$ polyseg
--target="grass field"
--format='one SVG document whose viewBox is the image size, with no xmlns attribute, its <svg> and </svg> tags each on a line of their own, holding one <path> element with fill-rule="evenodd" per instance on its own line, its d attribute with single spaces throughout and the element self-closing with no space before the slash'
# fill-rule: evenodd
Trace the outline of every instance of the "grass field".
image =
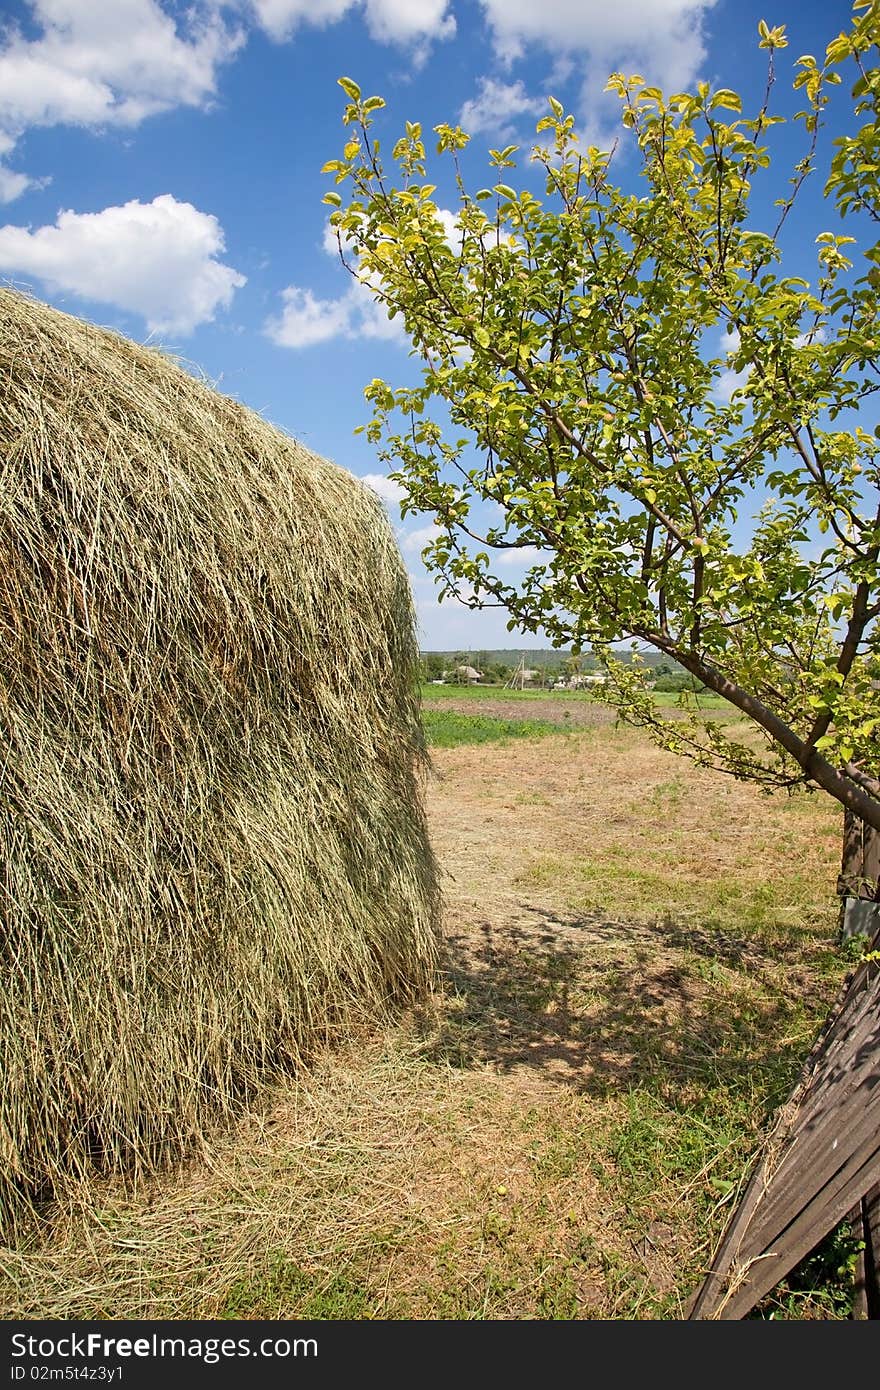
<svg viewBox="0 0 880 1390">
<path fill-rule="evenodd" d="M 451 700 L 461 700 L 478 701 L 503 699 L 525 703 L 551 701 L 558 703 L 560 707 L 589 705 L 606 707 L 600 696 L 584 691 L 529 689 L 518 690 L 488 685 L 437 685 L 428 683 L 421 686 L 422 698 L 428 702 Z M 713 694 L 694 696 L 695 707 L 709 710 L 730 709 L 728 702 Z M 676 693 L 653 690 L 650 695 L 659 708 L 670 709 L 679 707 L 679 697 Z"/>
<path fill-rule="evenodd" d="M 549 734 L 567 732 L 565 725 L 547 720 L 498 718 L 486 715 L 462 713 L 456 710 L 439 708 L 423 710 L 423 721 L 429 745 L 436 748 L 445 748 L 518 738 L 540 737 Z"/>
<path fill-rule="evenodd" d="M 511 713 L 428 707 L 433 769 L 428 790 L 431 832 L 444 874 L 444 962 L 435 993 L 427 1005 L 318 1058 L 310 1072 L 267 1090 L 259 1105 L 161 1181 L 135 1189 L 118 1180 L 100 1183 L 65 1211 L 51 1212 L 29 1242 L 0 1252 L 0 1316 L 7 1318 L 204 1318 L 660 1320 L 680 1317 L 735 1204 L 768 1117 L 783 1100 L 853 959 L 836 942 L 839 817 L 819 796 L 774 797 L 677 759 L 581 696 L 556 696 L 562 715 L 549 721 L 532 692 L 503 692 L 555 730 L 511 728 Z M 759 1318 L 838 1321 L 850 1313 L 852 1251 L 843 1230 L 759 1307 Z M 600 722 L 564 720 L 564 708 L 602 711 Z M 475 703 L 491 698 L 473 690 L 455 693 Z"/>
</svg>

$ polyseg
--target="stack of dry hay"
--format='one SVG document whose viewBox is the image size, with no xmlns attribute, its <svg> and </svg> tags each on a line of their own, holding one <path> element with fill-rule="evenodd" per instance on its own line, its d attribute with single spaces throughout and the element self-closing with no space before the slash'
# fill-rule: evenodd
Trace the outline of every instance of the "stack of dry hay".
<svg viewBox="0 0 880 1390">
<path fill-rule="evenodd" d="M 317 1044 L 396 998 L 417 996 L 429 980 L 435 957 L 438 886 L 420 798 L 424 750 L 418 711 L 413 613 L 406 574 L 381 505 L 351 474 L 313 455 L 240 405 L 217 394 L 161 355 L 9 291 L 0 291 L 0 797 L 2 935 L 0 949 L 0 1224 L 15 1224 L 27 1196 L 57 1194 L 97 1169 L 152 1169 L 232 1110 L 266 1069 L 299 1064 Z"/>
</svg>

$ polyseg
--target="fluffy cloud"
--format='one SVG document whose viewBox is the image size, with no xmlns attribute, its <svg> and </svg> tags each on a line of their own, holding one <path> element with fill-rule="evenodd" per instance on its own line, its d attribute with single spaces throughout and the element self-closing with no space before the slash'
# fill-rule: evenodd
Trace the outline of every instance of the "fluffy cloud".
<svg viewBox="0 0 880 1390">
<path fill-rule="evenodd" d="M 150 115 L 177 105 L 201 105 L 214 93 L 217 65 L 232 56 L 244 40 L 240 31 L 230 31 L 212 6 L 196 7 L 175 18 L 153 0 L 114 0 L 111 6 L 100 0 L 31 0 L 32 13 L 44 32 L 40 38 L 28 40 L 13 30 L 0 56 L 0 114 L 5 125 L 116 122 L 133 125 Z"/>
<path fill-rule="evenodd" d="M 459 116 L 459 122 L 469 134 L 492 133 L 500 139 L 508 139 L 513 135 L 517 121 L 524 116 L 538 116 L 546 111 L 546 101 L 542 98 L 530 98 L 520 80 L 509 85 L 484 76 L 480 81 L 480 89 L 477 97 L 465 102 Z"/>
<path fill-rule="evenodd" d="M 193 0 L 187 5 L 160 0 L 25 0 L 36 36 L 32 37 L 13 21 L 0 32 L 0 202 L 13 200 L 36 181 L 1 162 L 27 128 L 63 124 L 96 128 L 109 125 L 136 126 L 149 116 L 181 106 L 207 106 L 215 93 L 219 68 L 237 54 L 248 37 L 244 22 L 229 23 L 223 11 L 237 10 L 241 20 L 257 24 L 278 42 L 286 39 L 302 24 L 324 26 L 336 23 L 352 10 L 361 12 L 373 39 L 408 46 L 418 67 L 432 42 L 453 36 L 456 25 L 446 0 Z"/>
<path fill-rule="evenodd" d="M 609 125 L 609 113 L 616 109 L 600 96 L 609 74 L 614 70 L 637 71 L 666 90 L 678 90 L 695 81 L 706 55 L 702 30 L 704 16 L 717 0 L 595 0 L 493 0 L 479 0 L 492 33 L 494 49 L 503 63 L 515 62 L 539 45 L 548 49 L 558 61 L 576 53 L 584 73 L 583 104 L 588 123 L 597 127 Z"/>
<path fill-rule="evenodd" d="M 451 38 L 456 33 L 456 23 L 454 17 L 448 13 L 448 0 L 363 0 L 368 27 L 373 37 L 381 41 L 411 44 L 425 41 Z"/>
<path fill-rule="evenodd" d="M 351 275 L 347 292 L 336 298 L 320 299 L 308 288 L 292 285 L 282 290 L 282 312 L 266 321 L 265 332 L 277 345 L 297 349 L 306 348 L 337 337 L 382 339 L 404 345 L 409 344 L 401 315 L 391 318 L 370 286 L 379 287 L 379 275 L 358 280 Z M 457 256 L 461 247 L 461 232 L 456 214 L 440 207 L 438 214 L 448 246 Z M 323 229 L 322 245 L 325 252 L 338 261 L 340 248 L 335 230 L 327 220 Z M 348 263 L 354 263 L 354 251 L 349 242 L 343 248 Z M 463 349 L 455 355 L 460 361 L 467 360 L 470 351 Z M 486 233 L 487 245 L 494 243 L 496 233 L 492 230 Z"/>
<path fill-rule="evenodd" d="M 503 550 L 493 555 L 493 563 L 497 566 L 512 568 L 534 566 L 551 558 L 551 553 L 534 546 L 525 546 L 520 548 L 514 548 Z"/>
<path fill-rule="evenodd" d="M 403 536 L 402 543 L 403 550 L 408 553 L 421 553 L 428 544 L 436 540 L 442 533 L 441 528 L 432 523 L 428 523 Z"/>
<path fill-rule="evenodd" d="M 279 42 L 290 37 L 299 25 L 325 26 L 336 22 L 351 10 L 362 10 L 371 36 L 380 41 L 408 45 L 421 45 L 427 41 L 450 38 L 455 32 L 455 19 L 448 11 L 448 0 L 252 0 L 253 11 L 258 22 L 273 39 Z"/>
<path fill-rule="evenodd" d="M 400 320 L 389 320 L 385 310 L 374 301 L 368 288 L 354 280 L 347 292 L 336 299 L 318 299 L 310 289 L 291 285 L 282 291 L 282 309 L 280 315 L 269 319 L 265 326 L 265 333 L 276 345 L 296 349 L 308 348 L 336 337 L 357 338 L 377 338 L 404 342 L 405 338 Z"/>
<path fill-rule="evenodd" d="M 362 477 L 361 481 L 371 487 L 380 497 L 387 506 L 394 506 L 400 503 L 405 495 L 403 487 L 385 474 L 369 474 Z"/>
<path fill-rule="evenodd" d="M 233 57 L 245 40 L 242 30 L 229 27 L 219 15 L 219 6 L 208 0 L 172 14 L 155 0 L 30 0 L 29 8 L 39 36 L 30 39 L 14 26 L 7 28 L 0 50 L 0 140 L 8 147 L 26 128 L 64 123 L 91 126 L 114 124 L 134 126 L 150 115 L 181 105 L 204 106 L 214 94 L 218 67 Z M 7 196 L 17 196 L 30 181 L 7 170 L 4 182 Z"/>
<path fill-rule="evenodd" d="M 282 293 L 283 308 L 280 315 L 269 320 L 265 331 L 276 345 L 291 348 L 306 348 L 348 333 L 350 310 L 346 296 L 336 300 L 321 300 L 316 298 L 310 289 L 290 285 Z"/>
<path fill-rule="evenodd" d="M 638 55 L 654 80 L 677 87 L 692 79 L 705 55 L 700 27 L 705 13 L 717 0 L 583 0 L 544 0 L 538 5 L 532 0 L 479 0 L 492 30 L 496 50 L 505 61 L 522 57 L 532 45 L 542 44 L 556 53 L 589 52 L 597 63 L 614 66 L 621 57 Z"/>
<path fill-rule="evenodd" d="M 27 176 L 9 169 L 0 164 L 0 203 L 11 202 L 22 194 L 34 181 Z"/>
<path fill-rule="evenodd" d="M 143 316 L 152 332 L 187 334 L 231 302 L 234 291 L 246 283 L 243 276 L 217 259 L 224 249 L 224 235 L 216 218 L 165 193 L 147 204 L 135 200 L 94 213 L 61 212 L 55 224 L 34 229 L 10 225 L 0 228 L 0 270 L 39 277 L 53 291 L 64 291 Z"/>
</svg>

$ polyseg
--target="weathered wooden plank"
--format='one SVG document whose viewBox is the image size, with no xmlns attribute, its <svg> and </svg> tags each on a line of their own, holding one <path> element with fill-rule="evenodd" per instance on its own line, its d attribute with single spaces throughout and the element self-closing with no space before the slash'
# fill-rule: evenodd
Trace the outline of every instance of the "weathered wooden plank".
<svg viewBox="0 0 880 1390">
<path fill-rule="evenodd" d="M 875 961 L 864 961 L 849 977 L 788 1101 L 780 1110 L 767 1136 L 740 1205 L 734 1213 L 704 1281 L 691 1299 L 688 1314 L 690 1318 L 741 1318 L 838 1224 L 869 1190 L 880 1183 L 880 969 Z M 870 1221 L 880 1221 L 880 1200 L 871 1209 Z M 871 1279 L 870 1256 L 866 1262 L 865 1280 Z"/>
<path fill-rule="evenodd" d="M 877 1075 L 877 1065 L 880 1058 L 880 1027 L 874 1025 L 871 1035 L 864 1040 L 866 1057 L 853 1069 L 856 1080 L 852 1085 L 846 1075 L 832 1078 L 822 1098 L 823 1104 L 795 1122 L 785 1141 L 784 1148 L 772 1166 L 766 1165 L 764 1182 L 767 1189 L 760 1216 L 761 1224 L 777 1222 L 777 1231 L 790 1219 L 790 1205 L 820 1190 L 864 1136 L 873 1135 L 880 1144 L 880 1087 Z"/>
<path fill-rule="evenodd" d="M 720 1320 L 738 1319 L 745 1316 L 757 1302 L 777 1284 L 820 1243 L 824 1236 L 842 1221 L 859 1195 L 880 1179 L 880 1151 L 875 1134 L 847 1162 L 828 1184 L 809 1202 L 804 1205 L 786 1229 L 764 1247 L 757 1241 L 754 1253 L 744 1255 L 734 1268 L 725 1295 L 710 1316 Z"/>
<path fill-rule="evenodd" d="M 750 1220 L 742 1225 L 739 1243 L 730 1242 L 725 1251 L 724 1263 L 713 1261 L 714 1278 L 708 1278 L 691 1305 L 690 1318 L 741 1318 L 833 1229 L 867 1190 L 880 1180 L 880 1137 L 873 1117 L 853 1137 L 853 1146 L 843 1151 L 840 1165 L 822 1186 L 804 1197 L 787 1212 L 777 1207 L 774 1220 L 765 1220 L 760 1197 L 770 1189 L 759 1186 L 750 1209 Z"/>
<path fill-rule="evenodd" d="M 863 1241 L 863 1248 L 858 1257 L 855 1279 L 855 1291 L 853 1313 L 854 1319 L 880 1319 L 880 1184 L 877 1184 L 862 1200 L 853 1215 L 852 1225 L 854 1237 Z"/>
<path fill-rule="evenodd" d="M 851 1126 L 845 1136 L 838 1140 L 836 1147 L 823 1145 L 818 1151 L 804 1141 L 800 1144 L 792 1174 L 793 1180 L 782 1192 L 772 1176 L 766 1188 L 764 1201 L 757 1205 L 751 1225 L 750 1243 L 767 1248 L 796 1219 L 798 1211 L 820 1198 L 823 1192 L 830 1191 L 840 1173 L 857 1153 L 868 1156 L 872 1148 L 880 1150 L 880 1109 L 875 1105 L 862 1115 L 858 1123 Z M 857 1192 L 854 1201 L 863 1195 Z M 819 1232 L 818 1240 L 826 1232 Z M 832 1223 L 825 1229 L 830 1231 Z"/>
</svg>

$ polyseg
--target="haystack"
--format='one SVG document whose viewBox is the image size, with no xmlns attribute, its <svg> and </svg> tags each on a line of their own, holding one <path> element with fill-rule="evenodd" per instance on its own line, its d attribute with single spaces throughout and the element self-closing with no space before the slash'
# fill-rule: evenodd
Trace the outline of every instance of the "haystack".
<svg viewBox="0 0 880 1390">
<path fill-rule="evenodd" d="M 166 357 L 10 291 L 0 291 L 0 662 L 2 934 L 0 941 L 0 1206 L 7 1226 L 28 1196 L 57 1194 L 97 1170 L 151 1170 L 234 1109 L 266 1071 L 303 1063 L 315 1046 L 395 1000 L 419 995 L 435 960 L 437 881 L 421 801 L 423 746 L 417 698 L 418 656 L 408 581 L 379 500 L 352 475 L 316 456 L 239 404 L 216 393 Z"/>
</svg>

